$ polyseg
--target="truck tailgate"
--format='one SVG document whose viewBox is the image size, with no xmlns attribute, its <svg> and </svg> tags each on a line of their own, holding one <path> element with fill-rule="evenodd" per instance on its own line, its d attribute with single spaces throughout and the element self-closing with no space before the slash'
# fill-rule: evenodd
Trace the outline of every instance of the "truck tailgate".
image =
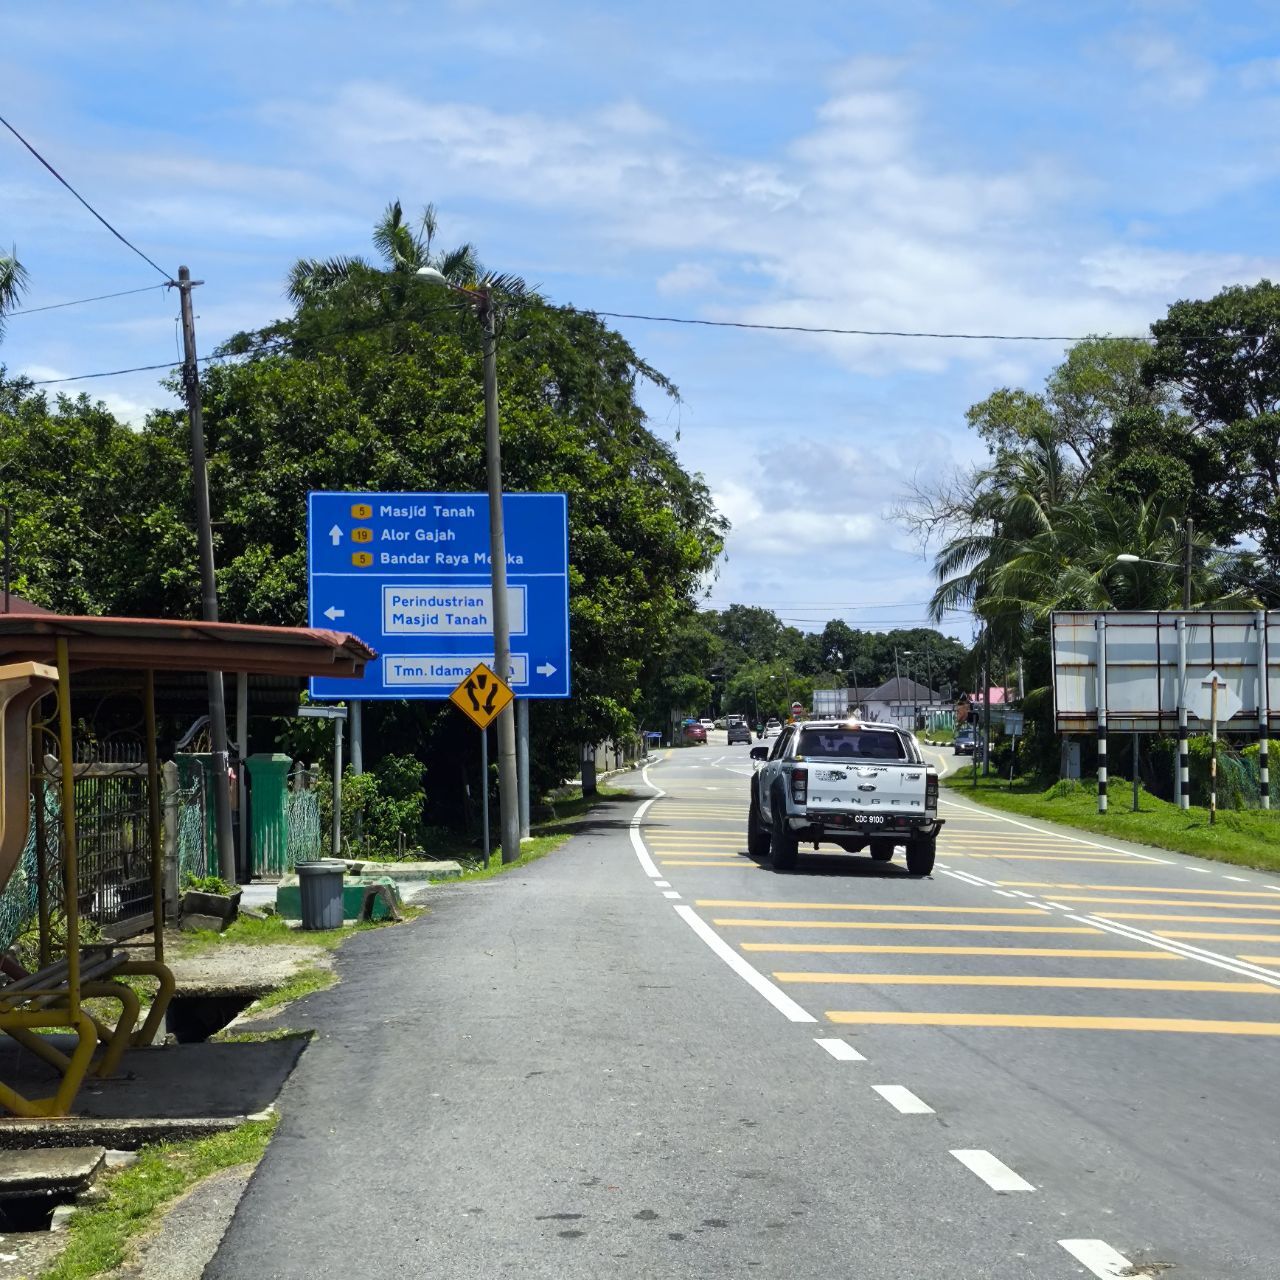
<svg viewBox="0 0 1280 1280">
<path fill-rule="evenodd" d="M 919 816 L 925 812 L 926 774 L 924 766 L 815 759 L 811 757 L 804 761 L 808 769 L 808 788 L 807 807 L 811 811 Z"/>
</svg>

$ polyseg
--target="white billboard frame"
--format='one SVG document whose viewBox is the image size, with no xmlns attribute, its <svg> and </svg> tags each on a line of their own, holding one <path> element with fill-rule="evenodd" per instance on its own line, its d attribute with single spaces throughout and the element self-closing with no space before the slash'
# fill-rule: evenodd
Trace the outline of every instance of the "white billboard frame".
<svg viewBox="0 0 1280 1280">
<path fill-rule="evenodd" d="M 1177 796 L 1182 809 L 1190 804 L 1188 738 L 1192 731 L 1258 736 L 1261 806 L 1269 809 L 1269 739 L 1280 724 L 1280 611 L 1059 611 L 1050 615 L 1055 723 L 1059 733 L 1096 733 L 1098 753 L 1098 809 L 1107 812 L 1108 732 L 1178 734 Z M 1210 724 L 1191 711 L 1187 696 L 1216 671 L 1241 702 L 1233 715 Z"/>
<path fill-rule="evenodd" d="M 1104 710 L 1101 722 L 1113 732 L 1175 734 L 1180 726 L 1180 710 L 1185 709 L 1189 728 L 1207 733 L 1210 725 L 1185 706 L 1185 691 L 1216 669 L 1241 698 L 1241 709 L 1219 727 L 1224 732 L 1271 737 L 1280 729 L 1280 611 L 1061 611 L 1051 615 L 1055 725 L 1060 733 L 1091 733 L 1099 727 L 1098 705 Z M 1102 648 L 1104 679 L 1098 680 L 1098 652 Z"/>
</svg>

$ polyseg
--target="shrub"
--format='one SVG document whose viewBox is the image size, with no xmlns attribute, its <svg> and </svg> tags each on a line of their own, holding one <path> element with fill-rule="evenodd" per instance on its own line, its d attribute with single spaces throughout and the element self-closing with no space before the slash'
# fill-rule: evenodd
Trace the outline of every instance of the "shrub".
<svg viewBox="0 0 1280 1280">
<path fill-rule="evenodd" d="M 1087 790 L 1082 781 L 1078 779 L 1064 778 L 1055 782 L 1042 793 L 1044 798 L 1049 800 L 1062 799 L 1076 795 L 1085 794 Z"/>
<path fill-rule="evenodd" d="M 213 894 L 226 895 L 230 894 L 234 891 L 233 886 L 220 876 L 216 875 L 197 876 L 188 872 L 184 877 L 183 884 L 184 890 Z"/>
</svg>

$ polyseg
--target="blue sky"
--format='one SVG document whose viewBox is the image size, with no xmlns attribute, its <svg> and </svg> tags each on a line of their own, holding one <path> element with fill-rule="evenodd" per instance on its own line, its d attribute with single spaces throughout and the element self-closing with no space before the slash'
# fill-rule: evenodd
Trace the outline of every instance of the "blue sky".
<svg viewBox="0 0 1280 1280">
<path fill-rule="evenodd" d="M 366 250 L 370 225 L 389 199 L 439 206 L 445 243 L 474 240 L 488 265 L 534 280 L 552 300 L 602 309 L 774 323 L 1015 333 L 1139 333 L 1173 301 L 1280 272 L 1274 233 L 1280 163 L 1280 16 L 1272 3 L 865 0 L 861 3 L 485 3 L 62 3 L 6 7 L 7 58 L 0 108 L 113 222 L 165 267 L 188 263 L 197 277 L 200 348 L 284 314 L 283 278 L 294 257 Z M 710 483 L 734 528 L 710 600 L 763 604 L 802 624 L 837 615 L 864 627 L 918 622 L 931 587 L 927 560 L 889 514 L 906 487 L 976 458 L 963 410 L 1001 384 L 1037 386 L 1063 346 L 796 336 L 618 321 L 637 349 L 681 387 L 681 405 L 651 402 L 657 427 Z M 32 272 L 31 306 L 151 283 L 153 273 L 88 217 L 8 135 L 0 136 L 0 234 Z M 176 355 L 175 298 L 162 292 L 11 319 L 0 358 L 12 370 L 50 377 L 164 361 Z M 149 373 L 78 384 L 136 422 L 168 397 Z"/>
</svg>

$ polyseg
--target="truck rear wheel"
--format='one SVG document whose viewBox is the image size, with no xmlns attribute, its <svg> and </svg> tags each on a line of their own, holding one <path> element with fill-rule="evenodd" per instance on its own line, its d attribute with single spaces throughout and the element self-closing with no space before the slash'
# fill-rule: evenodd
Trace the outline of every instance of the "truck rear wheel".
<svg viewBox="0 0 1280 1280">
<path fill-rule="evenodd" d="M 747 833 L 748 854 L 755 859 L 763 859 L 770 851 L 770 833 L 763 823 L 759 808 L 758 798 L 753 784 L 753 791 L 749 809 Z"/>
<path fill-rule="evenodd" d="M 927 876 L 933 872 L 936 852 L 936 835 L 915 837 L 906 845 L 906 860 L 908 873 L 915 876 Z"/>
<path fill-rule="evenodd" d="M 769 835 L 770 839 L 769 848 L 771 867 L 777 871 L 793 870 L 796 866 L 798 855 L 798 837 L 787 827 L 785 810 L 775 796 L 772 805 L 772 827 Z"/>
<path fill-rule="evenodd" d="M 879 862 L 887 862 L 891 860 L 894 854 L 895 846 L 892 841 L 881 839 L 872 839 L 870 843 L 869 851 L 872 858 Z"/>
</svg>

